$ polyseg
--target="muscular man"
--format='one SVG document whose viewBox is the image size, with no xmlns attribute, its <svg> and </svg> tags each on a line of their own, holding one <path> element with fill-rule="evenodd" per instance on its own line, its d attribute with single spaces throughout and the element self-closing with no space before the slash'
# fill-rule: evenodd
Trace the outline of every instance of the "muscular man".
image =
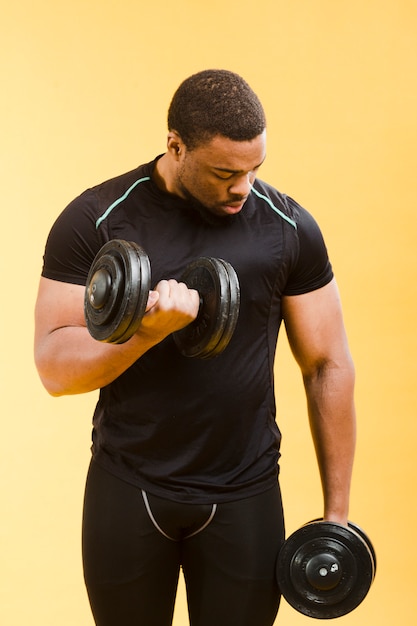
<svg viewBox="0 0 417 626">
<path fill-rule="evenodd" d="M 273 357 L 282 320 L 304 380 L 310 421 L 323 486 L 325 519 L 346 524 L 355 436 L 353 393 L 354 372 L 344 329 L 338 291 L 321 233 L 313 217 L 293 200 L 256 177 L 266 153 L 266 127 L 264 111 L 256 95 L 242 78 L 229 71 L 209 70 L 192 75 L 179 86 L 169 107 L 167 151 L 150 162 L 82 193 L 60 214 L 48 237 L 36 309 L 35 357 L 42 383 L 53 396 L 101 390 L 93 419 L 92 459 L 86 486 L 83 526 L 83 552 L 85 579 L 94 618 L 98 626 L 166 626 L 171 623 L 180 566 L 184 571 L 191 626 L 266 626 L 274 623 L 281 597 L 275 579 L 275 562 L 285 534 L 278 478 L 280 434 L 275 418 Z M 83 313 L 85 282 L 91 263 L 102 244 L 115 238 L 138 242 L 150 257 L 153 285 L 144 319 L 133 337 L 121 346 L 98 342 L 89 335 Z M 197 318 L 199 294 L 178 280 L 187 264 L 201 256 L 221 257 L 232 264 L 238 274 L 241 291 L 240 315 L 232 340 L 222 355 L 206 360 L 183 357 L 178 351 L 171 335 Z"/>
</svg>

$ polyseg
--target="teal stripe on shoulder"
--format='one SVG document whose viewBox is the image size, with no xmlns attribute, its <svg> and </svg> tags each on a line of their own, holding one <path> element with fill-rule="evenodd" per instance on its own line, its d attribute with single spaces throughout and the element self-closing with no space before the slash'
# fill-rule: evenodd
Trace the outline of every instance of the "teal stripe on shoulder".
<svg viewBox="0 0 417 626">
<path fill-rule="evenodd" d="M 280 217 L 286 221 L 293 227 L 297 230 L 297 223 L 284 213 L 277 207 L 274 205 L 270 198 L 259 192 L 253 187 L 252 188 L 252 192 L 258 197 L 266 202 Z"/>
<path fill-rule="evenodd" d="M 126 199 L 136 186 L 143 182 L 149 181 L 151 177 L 143 177 L 134 182 L 127 190 L 124 194 L 113 202 L 107 209 L 102 216 L 97 219 L 96 224 L 96 229 L 98 229 L 100 225 L 109 215 L 115 207 L 116 207 Z"/>
</svg>

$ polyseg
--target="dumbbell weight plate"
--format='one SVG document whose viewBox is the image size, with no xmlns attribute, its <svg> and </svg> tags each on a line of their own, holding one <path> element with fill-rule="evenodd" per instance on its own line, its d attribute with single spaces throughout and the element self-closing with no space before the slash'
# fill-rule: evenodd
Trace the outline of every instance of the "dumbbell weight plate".
<svg viewBox="0 0 417 626">
<path fill-rule="evenodd" d="M 221 353 L 228 345 L 232 337 L 238 320 L 240 305 L 240 288 L 238 278 L 236 272 L 231 264 L 222 259 L 217 259 L 225 268 L 228 278 L 229 300 L 229 308 L 227 314 L 225 313 L 226 322 L 223 333 L 216 347 L 212 352 L 211 357 L 215 356 Z"/>
<path fill-rule="evenodd" d="M 348 527 L 359 535 L 365 543 L 370 553 L 371 563 L 372 561 L 374 571 L 373 574 L 373 578 L 375 577 L 377 564 L 376 553 L 373 545 L 369 537 L 366 533 L 361 527 L 354 523 L 348 520 Z M 317 518 L 308 523 L 310 524 L 318 522 L 324 522 L 323 518 Z"/>
<path fill-rule="evenodd" d="M 118 336 L 117 341 L 112 342 L 120 344 L 129 340 L 133 335 L 141 324 L 147 305 L 151 283 L 151 271 L 149 259 L 145 251 L 138 245 L 133 242 L 129 242 L 133 249 L 130 254 L 131 264 L 131 273 L 130 277 L 131 289 L 130 297 L 131 301 L 126 308 L 126 327 Z"/>
<path fill-rule="evenodd" d="M 237 276 L 233 268 L 225 261 L 210 257 L 201 257 L 187 266 L 180 280 L 190 288 L 198 290 L 201 300 L 200 310 L 197 318 L 189 325 L 173 334 L 174 341 L 182 355 L 189 357 L 196 357 L 204 359 L 213 358 L 222 352 L 229 343 L 236 324 L 239 310 L 240 294 Z"/>
<path fill-rule="evenodd" d="M 98 341 L 118 344 L 127 341 L 134 333 L 140 324 L 145 311 L 149 293 L 151 277 L 149 260 L 144 250 L 135 243 L 115 239 L 105 244 L 97 254 L 91 266 L 87 279 L 84 302 L 84 311 L 87 327 L 91 335 Z"/>
<path fill-rule="evenodd" d="M 349 521 L 348 523 L 349 527 L 359 535 L 366 544 L 370 553 L 371 559 L 373 566 L 373 574 L 372 581 L 375 576 L 377 564 L 376 553 L 373 545 L 369 537 L 361 527 Z"/>
<path fill-rule="evenodd" d="M 347 527 L 331 522 L 316 520 L 305 525 L 290 536 L 285 542 L 279 554 L 277 565 L 277 580 L 283 596 L 291 606 L 304 615 L 320 619 L 327 619 L 339 617 L 352 611 L 360 604 L 367 594 L 374 578 L 376 565 L 373 548 L 369 548 L 368 542 L 351 526 Z"/>
</svg>

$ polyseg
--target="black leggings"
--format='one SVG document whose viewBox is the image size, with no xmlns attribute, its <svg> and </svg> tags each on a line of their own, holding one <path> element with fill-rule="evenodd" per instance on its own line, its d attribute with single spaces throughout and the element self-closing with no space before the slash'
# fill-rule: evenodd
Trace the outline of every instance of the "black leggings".
<svg viewBox="0 0 417 626">
<path fill-rule="evenodd" d="M 183 568 L 191 626 L 272 626 L 278 610 L 280 597 L 275 580 L 275 565 L 278 552 L 284 538 L 284 529 L 280 491 L 278 485 L 263 494 L 233 502 L 216 505 L 180 504 L 153 496 L 113 476 L 92 462 L 87 480 L 83 515 L 83 558 L 85 579 L 94 619 L 98 626 L 169 626 L 172 620 L 180 566 Z"/>
</svg>

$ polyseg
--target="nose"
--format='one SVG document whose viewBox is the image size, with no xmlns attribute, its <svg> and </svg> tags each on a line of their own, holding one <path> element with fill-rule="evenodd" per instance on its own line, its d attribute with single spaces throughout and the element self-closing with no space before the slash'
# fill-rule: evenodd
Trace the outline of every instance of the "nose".
<svg viewBox="0 0 417 626">
<path fill-rule="evenodd" d="M 233 181 L 228 190 L 230 194 L 242 197 L 247 197 L 251 190 L 254 181 L 255 175 L 251 172 L 250 172 L 235 177 Z"/>
</svg>

